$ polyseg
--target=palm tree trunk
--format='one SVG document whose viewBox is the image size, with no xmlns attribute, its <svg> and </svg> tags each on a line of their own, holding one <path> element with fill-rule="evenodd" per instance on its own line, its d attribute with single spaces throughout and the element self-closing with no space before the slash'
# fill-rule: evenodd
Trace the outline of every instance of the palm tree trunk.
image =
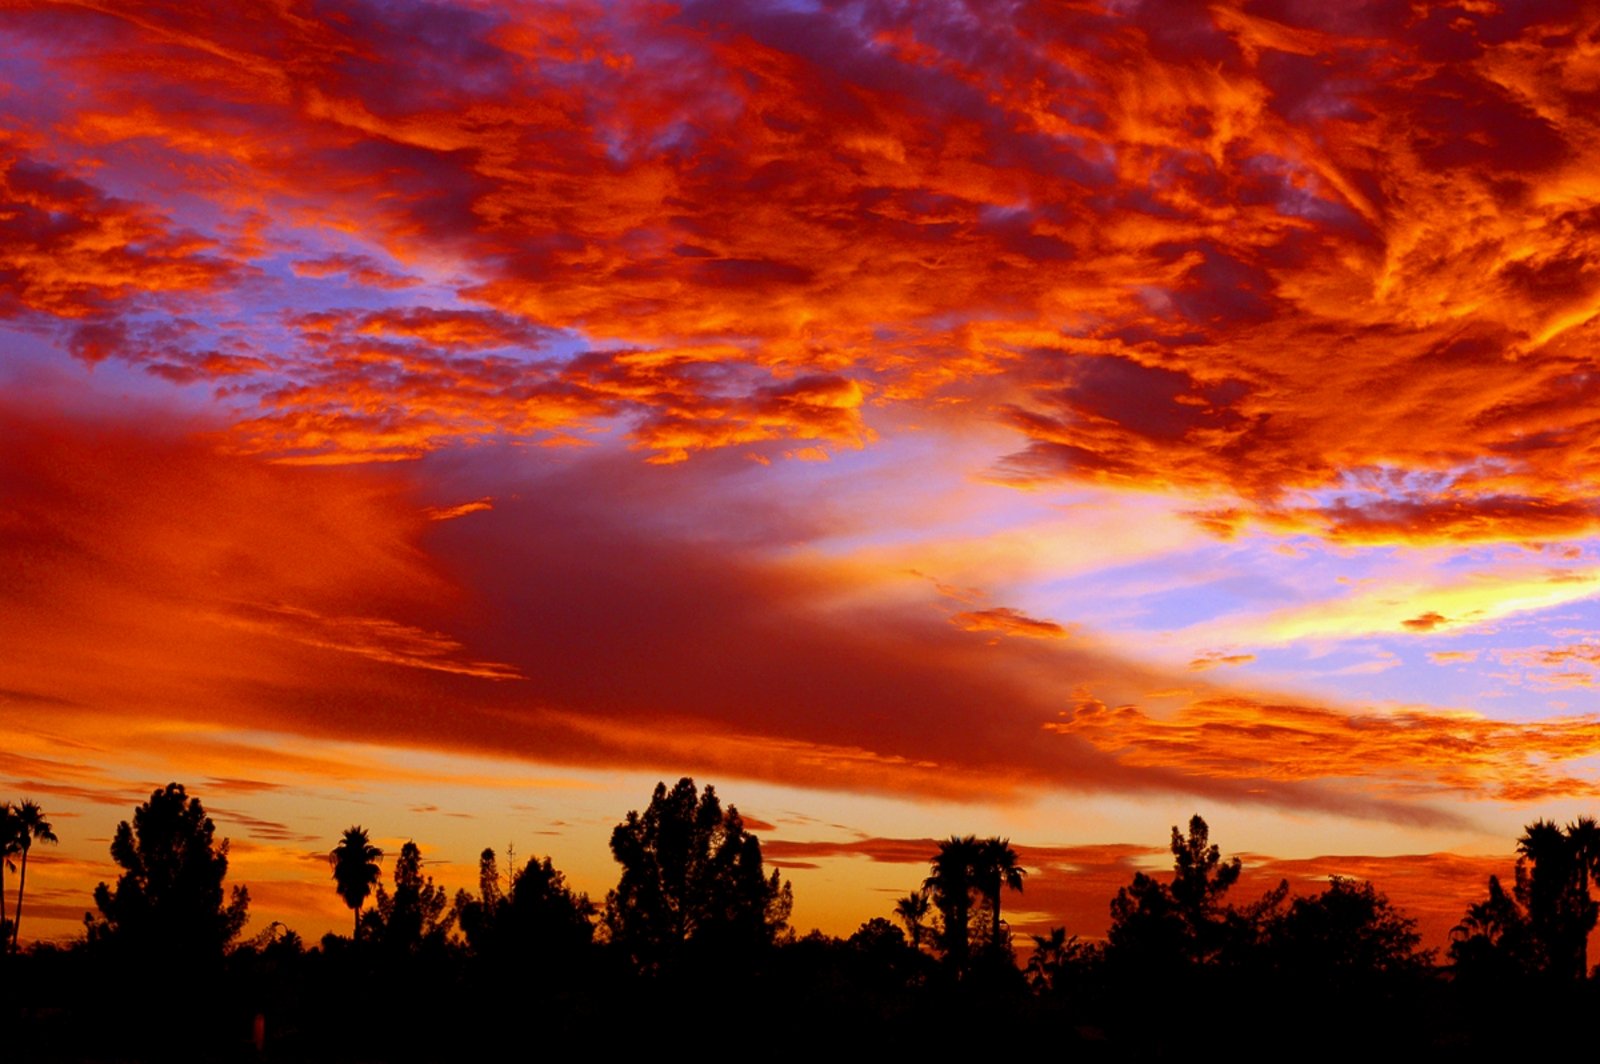
<svg viewBox="0 0 1600 1064">
<path fill-rule="evenodd" d="M 992 903 L 993 916 L 992 931 L 990 945 L 992 949 L 998 952 L 1001 944 L 1001 915 L 1000 898 L 1001 888 L 997 887 L 991 899 Z"/>
<path fill-rule="evenodd" d="M 20 929 L 20 918 L 23 906 L 23 901 L 25 886 L 28 849 L 24 848 L 22 854 L 18 890 L 18 899 L 13 919 L 11 949 L 16 952 L 18 945 Z"/>
</svg>

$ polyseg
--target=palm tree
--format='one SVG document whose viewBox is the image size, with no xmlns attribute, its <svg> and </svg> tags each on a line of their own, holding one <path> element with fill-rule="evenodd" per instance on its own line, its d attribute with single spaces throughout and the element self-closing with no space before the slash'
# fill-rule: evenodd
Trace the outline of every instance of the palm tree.
<svg viewBox="0 0 1600 1064">
<path fill-rule="evenodd" d="M 977 886 L 975 879 L 979 845 L 974 836 L 952 836 L 940 844 L 939 851 L 930 861 L 931 871 L 924 884 L 943 920 L 942 946 L 948 958 L 958 970 L 965 967 L 969 950 L 969 922 L 972 892 Z"/>
<path fill-rule="evenodd" d="M 20 850 L 19 834 L 20 830 L 15 811 L 10 802 L 0 802 L 0 948 L 4 943 L 3 932 L 7 925 L 5 910 L 4 873 L 9 868 L 15 868 L 14 857 Z"/>
<path fill-rule="evenodd" d="M 930 908 L 929 892 L 925 889 L 920 889 L 911 892 L 896 902 L 895 914 L 904 922 L 913 947 L 920 952 L 925 922 Z"/>
<path fill-rule="evenodd" d="M 1074 965 L 1080 965 L 1093 951 L 1075 935 L 1068 937 L 1065 927 L 1054 927 L 1049 936 L 1032 935 L 1035 947 L 1025 969 L 1025 977 L 1036 994 L 1047 994 L 1065 989 L 1064 982 Z"/>
<path fill-rule="evenodd" d="M 353 941 L 359 938 L 361 906 L 380 878 L 379 862 L 383 856 L 383 851 L 371 843 L 366 830 L 358 825 L 346 829 L 339 843 L 327 856 L 332 869 L 337 893 L 354 912 Z"/>
<path fill-rule="evenodd" d="M 56 844 L 59 840 L 53 832 L 51 824 L 44 819 L 41 808 L 31 800 L 23 800 L 13 812 L 16 844 L 21 854 L 21 865 L 18 889 L 18 898 L 13 922 L 11 947 L 14 952 L 18 944 L 25 886 L 28 855 L 34 841 Z"/>
<path fill-rule="evenodd" d="M 1529 940 L 1528 921 L 1516 899 L 1503 888 L 1497 876 L 1490 875 L 1487 898 L 1470 906 L 1463 919 L 1450 932 L 1449 956 L 1458 976 L 1481 977 L 1491 981 L 1500 981 L 1513 976 L 1521 977 L 1538 970 L 1537 960 Z"/>
<path fill-rule="evenodd" d="M 1551 821 L 1539 820 L 1527 826 L 1518 841 L 1516 897 L 1524 910 L 1541 969 L 1563 977 L 1581 981 L 1587 972 L 1586 951 L 1588 935 L 1600 917 L 1600 908 L 1588 894 L 1590 859 L 1581 836 L 1592 835 L 1592 825 L 1572 825 L 1565 831 Z"/>
<path fill-rule="evenodd" d="M 1573 859 L 1576 863 L 1576 893 L 1579 898 L 1589 898 L 1591 882 L 1600 866 L 1600 824 L 1592 817 L 1582 817 L 1566 826 L 1566 835 Z M 1587 956 L 1587 930 L 1584 937 L 1580 979 L 1588 973 Z"/>
<path fill-rule="evenodd" d="M 1023 889 L 1022 880 L 1027 871 L 1018 863 L 1018 856 L 1009 845 L 1009 841 L 995 836 L 978 842 L 975 871 L 976 885 L 986 898 L 991 908 L 992 920 L 990 947 L 998 951 L 1002 945 L 1001 894 L 1003 888 L 1007 887 L 1020 893 Z"/>
</svg>

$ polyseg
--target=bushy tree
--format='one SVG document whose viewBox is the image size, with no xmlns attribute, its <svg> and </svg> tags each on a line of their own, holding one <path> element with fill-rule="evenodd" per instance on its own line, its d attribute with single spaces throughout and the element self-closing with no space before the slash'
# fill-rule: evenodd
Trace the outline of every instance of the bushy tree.
<svg viewBox="0 0 1600 1064">
<path fill-rule="evenodd" d="M 454 903 L 457 924 L 473 953 L 482 955 L 494 948 L 490 945 L 498 939 L 497 924 L 506 901 L 496 853 L 493 848 L 486 848 L 480 854 L 478 879 L 479 890 L 476 896 L 466 889 L 458 890 Z"/>
<path fill-rule="evenodd" d="M 882 917 L 874 917 L 862 923 L 846 941 L 853 948 L 869 954 L 892 953 L 901 953 L 911 948 L 903 931 L 890 921 Z"/>
<path fill-rule="evenodd" d="M 1158 971 L 1191 965 L 1213 964 L 1236 956 L 1253 945 L 1260 925 L 1279 906 L 1289 891 L 1286 882 L 1257 902 L 1241 911 L 1223 903 L 1242 872 L 1239 858 L 1223 862 L 1219 847 L 1210 843 L 1208 824 L 1198 815 L 1192 816 L 1186 836 L 1174 825 L 1169 846 L 1174 858 L 1174 874 L 1168 884 L 1140 872 L 1129 886 L 1121 889 L 1111 903 L 1112 921 L 1107 940 L 1107 960 L 1126 968 Z"/>
<path fill-rule="evenodd" d="M 789 884 L 780 882 L 778 873 L 764 874 L 759 839 L 747 831 L 735 807 L 723 810 L 712 786 L 699 793 L 692 779 L 683 778 L 670 790 L 659 782 L 645 812 L 630 811 L 612 833 L 611 851 L 623 870 L 616 888 L 607 895 L 603 920 L 608 935 L 643 971 L 656 971 L 689 955 L 726 961 L 749 960 L 786 928 L 793 897 Z"/>
<path fill-rule="evenodd" d="M 932 963 L 931 958 L 908 942 L 900 927 L 884 917 L 874 917 L 860 925 L 844 943 L 847 951 L 845 964 L 849 977 L 846 985 L 869 988 L 876 993 L 898 993 L 918 983 L 924 978 L 926 966 Z"/>
<path fill-rule="evenodd" d="M 237 885 L 225 896 L 228 841 L 214 841 L 214 825 L 197 798 L 190 798 L 181 784 L 170 783 L 136 809 L 132 822 L 121 822 L 110 845 L 111 856 L 123 871 L 114 888 L 100 882 L 93 894 L 100 918 L 86 917 L 90 939 L 93 943 L 112 944 L 137 954 L 183 964 L 196 964 L 219 958 L 247 921 L 248 891 Z"/>
<path fill-rule="evenodd" d="M 1295 977 L 1326 982 L 1349 982 L 1380 976 L 1419 972 L 1432 964 L 1432 952 L 1419 949 L 1421 939 L 1414 920 L 1398 910 L 1371 883 L 1335 876 L 1326 890 L 1316 895 L 1299 897 L 1267 924 L 1266 939 L 1276 970 Z"/>
<path fill-rule="evenodd" d="M 391 894 L 379 883 L 375 905 L 364 922 L 369 928 L 370 937 L 387 950 L 398 953 L 414 953 L 425 949 L 436 950 L 444 945 L 454 920 L 445 889 L 434 884 L 432 877 L 423 876 L 420 848 L 413 842 L 408 840 L 402 847 L 393 869 L 394 890 Z"/>
<path fill-rule="evenodd" d="M 457 893 L 455 905 L 459 926 L 473 955 L 493 963 L 531 957 L 542 958 L 538 970 L 559 978 L 593 942 L 595 907 L 586 894 L 573 892 L 549 858 L 528 860 L 503 891 L 495 851 L 487 848 L 480 855 L 478 896 L 464 890 Z"/>
</svg>

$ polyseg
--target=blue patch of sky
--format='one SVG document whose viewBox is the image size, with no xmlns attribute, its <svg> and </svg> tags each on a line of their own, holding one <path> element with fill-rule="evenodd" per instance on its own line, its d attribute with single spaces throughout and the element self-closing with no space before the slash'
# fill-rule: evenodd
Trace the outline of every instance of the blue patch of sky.
<svg viewBox="0 0 1600 1064">
<path fill-rule="evenodd" d="M 695 137 L 696 128 L 693 122 L 687 119 L 676 119 L 664 124 L 651 135 L 645 145 L 645 153 L 651 155 L 673 152 L 682 149 L 687 150 L 692 148 Z"/>
<path fill-rule="evenodd" d="M 1255 685 L 1301 693 L 1338 702 L 1391 706 L 1417 705 L 1472 710 L 1500 719 L 1534 719 L 1567 714 L 1600 712 L 1600 690 L 1561 684 L 1556 674 L 1571 671 L 1600 681 L 1600 671 L 1576 660 L 1546 666 L 1525 659 L 1541 649 L 1600 639 L 1600 600 L 1573 602 L 1503 618 L 1474 627 L 1422 633 L 1398 632 L 1341 640 L 1312 640 L 1285 646 L 1242 646 L 1234 649 L 1256 655 L 1256 660 L 1239 669 L 1219 669 L 1207 675 L 1223 683 L 1232 675 Z"/>
<path fill-rule="evenodd" d="M 452 281 L 427 278 L 427 271 L 390 259 L 380 248 L 341 234 L 295 229 L 268 232 L 268 246 L 283 248 L 249 263 L 255 273 L 217 292 L 166 295 L 161 309 L 120 308 L 111 320 L 125 328 L 130 348 L 144 347 L 148 351 L 133 362 L 113 356 L 93 366 L 71 359 L 67 342 L 75 323 L 63 322 L 32 329 L 4 329 L 11 378 L 53 378 L 58 384 L 77 380 L 96 393 L 184 406 L 198 412 L 221 405 L 235 415 L 252 416 L 259 412 L 256 396 L 260 391 L 297 383 L 296 360 L 306 353 L 305 341 L 293 320 L 303 314 L 324 311 L 366 312 L 415 308 L 479 311 L 484 307 L 461 300 Z M 320 277 L 296 275 L 293 263 L 337 254 L 358 256 L 396 274 L 423 275 L 421 284 L 399 289 L 368 286 L 339 271 Z M 167 363 L 182 368 L 184 356 L 201 357 L 212 351 L 225 355 L 255 356 L 278 362 L 283 369 L 250 372 L 238 377 L 208 377 L 182 383 L 152 372 L 152 366 Z M 472 352 L 560 365 L 590 348 L 590 341 L 576 330 L 544 331 L 535 343 Z M 151 332 L 174 326 L 179 331 L 152 339 Z"/>
<path fill-rule="evenodd" d="M 1537 719 L 1549 716 L 1600 711 L 1600 692 L 1582 687 L 1562 687 L 1539 681 L 1538 671 L 1499 659 L 1495 652 L 1507 647 L 1506 632 L 1385 638 L 1341 646 L 1315 657 L 1317 651 L 1298 646 L 1257 651 L 1257 660 L 1249 668 L 1252 682 L 1279 684 L 1345 704 L 1353 702 L 1387 707 L 1414 705 L 1475 711 L 1499 719 Z M 1429 655 L 1448 651 L 1477 652 L 1476 660 L 1433 660 Z M 1366 667 L 1392 656 L 1397 666 L 1367 673 Z M 1546 645 L 1539 632 L 1529 631 L 1520 645 Z"/>
<path fill-rule="evenodd" d="M 6 115 L 6 125 L 48 126 L 72 111 L 95 88 L 80 79 L 65 76 L 61 71 L 71 68 L 58 57 L 74 50 L 76 43 L 69 35 L 56 41 L 40 36 L 29 36 L 24 44 L 0 31 L 0 110 Z"/>
<path fill-rule="evenodd" d="M 1140 596 L 1135 600 L 1145 619 L 1161 629 L 1179 629 L 1252 607 L 1260 608 L 1292 596 L 1285 584 L 1263 578 L 1260 573 L 1233 573 L 1203 579 L 1196 583 Z M 1157 576 L 1173 564 L 1171 559 L 1162 558 L 1143 567 L 1148 575 Z M 1124 575 L 1136 586 L 1140 574 L 1137 566 Z M 1191 557 L 1180 565 L 1204 564 L 1201 559 Z M 1115 590 L 1115 582 L 1109 582 L 1108 593 Z"/>
<path fill-rule="evenodd" d="M 1244 161 L 1243 170 L 1261 175 L 1276 188 L 1274 205 L 1281 213 L 1309 220 L 1351 225 L 1361 220 L 1344 204 L 1324 194 L 1325 185 L 1313 171 L 1289 159 L 1271 155 L 1259 155 Z"/>
<path fill-rule="evenodd" d="M 1447 490 L 1459 477 L 1482 472 L 1481 465 L 1468 464 L 1449 469 L 1417 469 L 1388 465 L 1365 466 L 1341 471 L 1338 482 L 1323 488 L 1307 489 L 1297 494 L 1304 503 L 1321 508 L 1343 505 L 1358 507 L 1386 501 L 1433 497 Z"/>
<path fill-rule="evenodd" d="M 1026 200 L 1012 204 L 984 204 L 979 207 L 978 214 L 980 225 L 1004 225 L 1008 223 L 1033 220 L 1034 213 L 1031 206 Z"/>
<path fill-rule="evenodd" d="M 1085 184 L 1098 188 L 1110 188 L 1116 185 L 1118 178 L 1118 157 L 1115 147 L 1109 142 L 1096 142 L 1072 133 L 1063 132 L 1054 134 L 1055 138 L 1070 145 L 1081 168 L 1073 175 Z M 1091 114 L 1083 117 L 1080 123 L 1091 127 L 1103 124 L 1103 119 Z"/>
<path fill-rule="evenodd" d="M 1084 597 L 1107 606 L 1111 612 L 1100 615 L 1107 630 L 1146 634 L 1164 633 L 1239 613 L 1254 615 L 1290 607 L 1345 590 L 1337 578 L 1348 575 L 1351 559 L 1305 548 L 1291 557 L 1272 549 L 1286 542 L 1276 537 L 1252 536 L 1233 541 L 1202 541 L 1197 545 L 1063 581 L 1059 587 L 1064 606 Z M 1380 549 L 1367 556 L 1391 553 Z"/>
<path fill-rule="evenodd" d="M 31 330 L 0 326 L 0 346 L 6 357 L 0 359 L 0 386 L 7 390 L 37 385 L 66 397 L 71 392 L 82 393 L 71 398 L 91 407 L 118 401 L 149 402 L 186 407 L 198 414 L 214 406 L 213 383 L 180 385 L 147 372 L 143 367 L 112 358 L 93 364 L 70 358 L 59 334 L 52 335 Z"/>
<path fill-rule="evenodd" d="M 977 506 L 951 515 L 944 502 L 951 493 L 963 491 L 1012 493 L 1013 489 L 973 483 L 963 471 L 960 462 L 951 463 L 949 440 L 938 433 L 892 432 L 858 450 L 821 441 L 775 441 L 744 449 L 768 456 L 773 464 L 753 476 L 752 486 L 768 493 L 777 487 L 791 503 L 800 498 L 819 506 L 848 513 L 902 515 L 892 522 L 844 520 L 840 531 L 808 546 L 827 556 L 847 557 L 860 551 L 995 535 L 1037 523 L 1041 510 L 1038 506 Z M 809 446 L 820 446 L 829 452 L 831 461 L 815 462 L 782 458 L 784 452 L 794 452 Z M 908 477 L 906 469 L 935 471 Z M 906 520 L 905 515 L 920 515 L 923 520 Z"/>
<path fill-rule="evenodd" d="M 633 155 L 629 148 L 630 140 L 629 131 L 620 125 L 595 126 L 594 134 L 600 142 L 610 160 L 618 165 L 628 163 Z"/>
<path fill-rule="evenodd" d="M 767 0 L 766 6 L 772 10 L 796 14 L 814 15 L 819 14 L 823 11 L 823 5 L 817 0 Z"/>
</svg>

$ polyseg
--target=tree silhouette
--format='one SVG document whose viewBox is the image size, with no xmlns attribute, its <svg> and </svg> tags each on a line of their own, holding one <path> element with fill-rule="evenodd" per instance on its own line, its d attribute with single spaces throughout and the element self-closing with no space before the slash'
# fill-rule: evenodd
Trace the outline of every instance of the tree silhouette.
<svg viewBox="0 0 1600 1064">
<path fill-rule="evenodd" d="M 420 848 L 409 839 L 402 847 L 393 869 L 394 892 L 390 894 L 380 882 L 374 908 L 365 919 L 373 928 L 373 937 L 383 948 L 395 953 L 413 953 L 425 949 L 437 949 L 443 946 L 454 919 L 454 912 L 447 912 L 449 901 L 445 890 L 423 875 Z"/>
<path fill-rule="evenodd" d="M 970 954 L 970 917 L 974 892 L 979 889 L 978 874 L 980 846 L 975 836 L 953 836 L 940 843 L 938 851 L 930 862 L 930 873 L 923 883 L 941 917 L 939 944 L 949 962 L 959 971 L 965 967 Z"/>
<path fill-rule="evenodd" d="M 595 907 L 586 894 L 573 892 L 550 859 L 530 859 L 512 879 L 508 889 L 502 893 L 494 850 L 486 848 L 480 856 L 479 897 L 459 891 L 454 902 L 458 921 L 472 955 L 497 963 L 520 963 L 529 957 L 541 957 L 539 972 L 554 980 L 567 975 L 593 941 Z"/>
<path fill-rule="evenodd" d="M 1543 819 L 1527 826 L 1517 844 L 1518 858 L 1512 892 L 1508 895 L 1496 876 L 1489 879 L 1487 898 L 1470 907 L 1460 924 L 1453 928 L 1450 955 L 1459 972 L 1469 977 L 1499 977 L 1544 973 L 1560 979 L 1583 980 L 1587 970 L 1587 940 L 1600 915 L 1600 906 L 1589 896 L 1590 877 L 1600 857 L 1595 845 L 1599 834 L 1594 821 L 1585 817 L 1563 829 Z"/>
<path fill-rule="evenodd" d="M 1420 971 L 1432 963 L 1432 952 L 1421 950 L 1415 920 L 1395 909 L 1371 883 L 1335 876 L 1326 890 L 1315 896 L 1295 898 L 1286 910 L 1270 923 L 1266 933 L 1277 971 L 1321 982 L 1347 982 L 1370 977 Z"/>
<path fill-rule="evenodd" d="M 977 887 L 983 895 L 991 912 L 992 924 L 989 936 L 989 948 L 998 951 L 1004 950 L 1008 944 L 1002 939 L 1001 894 L 1004 887 L 1021 893 L 1026 870 L 1019 864 L 1017 854 L 1010 846 L 1008 838 L 990 837 L 979 842 L 976 854 L 975 875 Z"/>
<path fill-rule="evenodd" d="M 29 851 L 35 841 L 56 844 L 59 840 L 53 832 L 51 824 L 43 818 L 42 809 L 32 800 L 23 800 L 14 811 L 17 844 L 21 854 L 17 904 L 13 918 L 11 946 L 14 951 L 18 947 Z"/>
<path fill-rule="evenodd" d="M 357 825 L 346 829 L 340 841 L 328 856 L 337 893 L 353 911 L 353 940 L 359 940 L 361 923 L 361 906 L 381 877 L 380 863 L 384 851 L 371 843 L 366 829 Z"/>
<path fill-rule="evenodd" d="M 612 942 L 624 950 L 643 971 L 656 971 L 689 953 L 747 960 L 786 928 L 793 892 L 774 870 L 770 877 L 764 875 L 759 840 L 747 832 L 735 807 L 724 812 L 711 786 L 699 795 L 693 780 L 685 777 L 670 790 L 659 782 L 643 815 L 632 810 L 612 834 L 611 851 L 623 870 L 617 887 L 607 895 L 603 921 Z"/>
<path fill-rule="evenodd" d="M 1226 863 L 1221 861 L 1220 847 L 1209 844 L 1209 831 L 1206 822 L 1197 814 L 1191 818 L 1188 837 L 1184 837 L 1173 827 L 1170 847 L 1175 859 L 1171 890 L 1174 900 L 1192 926 L 1198 926 L 1220 910 L 1223 897 L 1239 878 L 1242 865 L 1237 857 Z"/>
<path fill-rule="evenodd" d="M 1541 820 L 1527 826 L 1518 842 L 1517 897 L 1524 909 L 1540 967 L 1559 978 L 1582 980 L 1587 972 L 1586 953 L 1587 939 L 1600 914 L 1600 908 L 1589 895 L 1589 866 L 1595 855 L 1582 849 L 1580 838 L 1593 841 L 1593 821 L 1583 828 L 1571 824 L 1566 832 L 1552 822 Z"/>
<path fill-rule="evenodd" d="M 896 902 L 895 915 L 901 919 L 905 926 L 912 948 L 920 951 L 926 929 L 925 922 L 930 910 L 930 895 L 926 888 L 910 892 Z"/>
<path fill-rule="evenodd" d="M 1232 938 L 1254 931 L 1251 926 L 1287 894 L 1286 882 L 1244 914 L 1223 907 L 1224 897 L 1241 875 L 1240 860 L 1222 861 L 1219 847 L 1209 844 L 1209 828 L 1201 816 L 1192 816 L 1187 837 L 1174 825 L 1169 846 L 1174 858 L 1174 873 L 1170 884 L 1164 884 L 1140 871 L 1129 886 L 1121 889 L 1111 903 L 1112 923 L 1108 933 L 1108 957 L 1157 970 L 1178 963 L 1204 964 L 1217 960 Z"/>
<path fill-rule="evenodd" d="M 0 948 L 7 939 L 10 926 L 6 913 L 4 880 L 6 870 L 16 868 L 14 857 L 20 850 L 20 828 L 15 810 L 11 802 L 0 802 Z"/>
<path fill-rule="evenodd" d="M 110 847 L 112 857 L 123 870 L 114 889 L 101 882 L 93 892 L 100 919 L 86 918 L 91 942 L 115 944 L 143 957 L 160 957 L 177 965 L 217 961 L 247 920 L 248 890 L 236 885 L 225 903 L 223 884 L 227 870 L 228 841 L 214 842 L 214 826 L 198 799 L 189 798 L 181 784 L 170 783 L 136 809 L 132 823 L 121 821 Z"/>
<path fill-rule="evenodd" d="M 467 940 L 469 948 L 476 952 L 483 952 L 488 942 L 496 936 L 493 927 L 498 922 L 505 899 L 496 854 L 493 848 L 485 848 L 480 855 L 478 880 L 479 892 L 476 897 L 466 889 L 458 890 L 454 904 L 458 926 Z"/>
<path fill-rule="evenodd" d="M 1024 971 L 1028 985 L 1037 994 L 1046 995 L 1063 992 L 1073 969 L 1084 969 L 1097 958 L 1097 947 L 1084 942 L 1076 935 L 1068 936 L 1065 927 L 1054 927 L 1048 936 L 1031 936 L 1035 946 Z"/>
<path fill-rule="evenodd" d="M 1505 891 L 1498 877 L 1491 874 L 1488 880 L 1487 897 L 1469 907 L 1461 922 L 1452 929 L 1449 955 L 1458 977 L 1498 981 L 1512 976 L 1531 974 L 1537 967 L 1526 918 L 1516 900 Z"/>
<path fill-rule="evenodd" d="M 881 957 L 902 955 L 911 948 L 903 932 L 890 921 L 882 917 L 872 917 L 860 925 L 846 941 L 851 947 L 868 956 Z"/>
</svg>

